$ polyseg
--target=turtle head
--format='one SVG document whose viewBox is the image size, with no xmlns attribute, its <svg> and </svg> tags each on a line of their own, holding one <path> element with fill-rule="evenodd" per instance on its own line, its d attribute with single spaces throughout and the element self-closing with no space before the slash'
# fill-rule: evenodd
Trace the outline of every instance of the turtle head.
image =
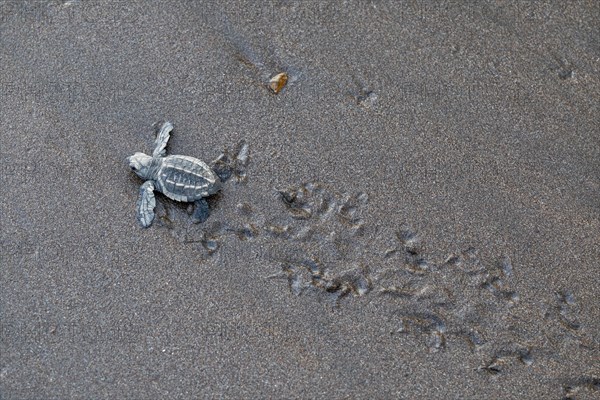
<svg viewBox="0 0 600 400">
<path fill-rule="evenodd" d="M 133 172 L 135 172 L 138 176 L 142 178 L 147 179 L 151 178 L 152 170 L 152 164 L 153 158 L 150 156 L 139 152 L 127 158 L 128 163 Z"/>
</svg>

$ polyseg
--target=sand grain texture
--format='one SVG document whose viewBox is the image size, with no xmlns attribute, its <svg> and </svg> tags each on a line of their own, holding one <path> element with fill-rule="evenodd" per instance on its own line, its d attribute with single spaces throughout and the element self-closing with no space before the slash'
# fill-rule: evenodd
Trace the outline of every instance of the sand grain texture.
<svg viewBox="0 0 600 400">
<path fill-rule="evenodd" d="M 1 177 L 0 212 L 0 394 L 2 399 L 108 398 L 594 398 L 599 392 L 600 141 L 599 116 L 600 6 L 595 2 L 482 2 L 478 4 L 380 1 L 316 2 L 283 1 L 261 2 L 89 2 L 73 1 L 0 2 Z M 246 142 L 249 160 L 209 203 L 213 213 L 205 224 L 193 225 L 186 206 L 157 195 L 157 217 L 151 229 L 143 230 L 136 224 L 134 207 L 141 181 L 129 171 L 124 158 L 138 151 L 151 152 L 155 122 L 168 119 L 176 125 L 167 151 L 211 161 L 227 147 L 232 155 Z M 288 83 L 275 95 L 269 87 L 271 77 L 285 71 Z"/>
</svg>

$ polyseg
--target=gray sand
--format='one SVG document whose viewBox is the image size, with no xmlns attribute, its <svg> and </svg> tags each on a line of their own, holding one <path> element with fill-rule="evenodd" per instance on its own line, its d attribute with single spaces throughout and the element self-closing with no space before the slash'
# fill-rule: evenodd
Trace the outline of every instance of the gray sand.
<svg viewBox="0 0 600 400">
<path fill-rule="evenodd" d="M 355 1 L 325 4 L 316 1 L 218 2 L 90 2 L 70 1 L 0 3 L 1 161 L 0 395 L 2 399 L 103 398 L 157 399 L 162 398 L 595 398 L 600 390 L 600 264 L 600 107 L 600 7 L 598 2 L 502 3 Z M 176 125 L 168 151 L 209 160 L 244 141 L 251 146 L 247 177 L 230 180 L 210 204 L 213 213 L 204 225 L 191 224 L 188 207 L 159 196 L 154 226 L 141 230 L 135 220 L 135 203 L 141 181 L 130 172 L 124 159 L 137 151 L 151 152 L 155 122 L 167 119 Z M 289 82 L 277 96 L 267 88 L 270 77 L 287 71 Z"/>
</svg>

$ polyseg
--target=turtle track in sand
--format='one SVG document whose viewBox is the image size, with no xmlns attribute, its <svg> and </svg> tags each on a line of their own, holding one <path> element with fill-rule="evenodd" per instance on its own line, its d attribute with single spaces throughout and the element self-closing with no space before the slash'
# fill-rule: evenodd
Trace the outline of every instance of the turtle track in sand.
<svg viewBox="0 0 600 400">
<path fill-rule="evenodd" d="M 509 256 L 503 255 L 491 260 L 483 259 L 478 249 L 471 246 L 436 260 L 426 248 L 430 245 L 408 226 L 399 228 L 392 239 L 383 237 L 378 228 L 369 224 L 366 217 L 369 199 L 365 192 L 349 193 L 335 191 L 320 183 L 310 182 L 283 189 L 273 189 L 275 204 L 267 211 L 245 203 L 236 204 L 237 217 L 231 221 L 213 218 L 203 225 L 179 229 L 173 221 L 167 225 L 182 242 L 200 247 L 207 257 L 214 257 L 227 240 L 238 240 L 250 247 L 276 243 L 274 252 L 265 255 L 265 264 L 274 270 L 262 277 L 277 287 L 286 287 L 293 296 L 309 296 L 329 307 L 342 308 L 347 301 L 375 302 L 384 305 L 381 317 L 381 330 L 396 338 L 399 346 L 408 343 L 432 354 L 453 348 L 471 352 L 480 362 L 472 370 L 493 378 L 520 368 L 531 368 L 539 358 L 552 359 L 557 356 L 547 348 L 549 343 L 567 348 L 573 347 L 593 349 L 598 346 L 579 321 L 576 295 L 566 290 L 557 291 L 550 299 L 534 299 L 543 306 L 526 307 L 519 291 L 518 273 Z M 245 147 L 243 163 L 238 160 L 234 173 L 234 184 L 245 184 L 248 155 Z M 572 382 L 563 384 L 565 394 L 593 390 L 597 386 Z M 532 321 L 524 309 L 539 308 L 539 314 Z M 381 241 L 394 244 L 384 250 Z M 234 156 L 228 156 L 224 160 L 237 160 Z M 235 171 L 243 171 L 240 178 Z"/>
</svg>

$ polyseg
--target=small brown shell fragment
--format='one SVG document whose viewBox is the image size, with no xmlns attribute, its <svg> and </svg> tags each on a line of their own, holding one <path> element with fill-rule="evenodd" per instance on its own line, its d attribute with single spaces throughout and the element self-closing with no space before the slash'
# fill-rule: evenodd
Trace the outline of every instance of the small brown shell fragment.
<svg viewBox="0 0 600 400">
<path fill-rule="evenodd" d="M 270 89 L 276 94 L 278 94 L 283 88 L 286 84 L 288 80 L 288 76 L 287 73 L 283 72 L 278 74 L 271 78 L 269 85 Z"/>
</svg>

